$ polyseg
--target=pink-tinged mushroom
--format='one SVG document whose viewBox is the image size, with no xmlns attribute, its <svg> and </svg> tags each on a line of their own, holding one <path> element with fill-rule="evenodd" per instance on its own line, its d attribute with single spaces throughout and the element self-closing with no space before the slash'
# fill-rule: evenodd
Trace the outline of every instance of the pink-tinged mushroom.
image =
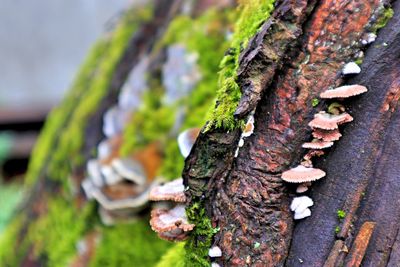
<svg viewBox="0 0 400 267">
<path fill-rule="evenodd" d="M 338 125 L 349 122 L 351 122 L 354 118 L 347 113 L 343 113 L 338 115 L 332 115 L 324 112 L 320 112 L 314 115 L 314 119 L 308 124 L 310 127 L 315 128 L 326 130 L 333 130 L 338 129 Z"/>
<path fill-rule="evenodd" d="M 326 175 L 327 174 L 323 171 L 319 169 L 315 168 L 306 167 L 302 165 L 298 165 L 298 166 L 282 173 L 281 177 L 284 181 L 292 183 L 301 183 L 314 181 L 320 179 Z"/>
<path fill-rule="evenodd" d="M 200 128 L 190 128 L 192 129 L 188 129 L 179 134 L 178 138 L 177 139 L 179 147 L 181 153 L 185 158 L 189 155 L 192 148 L 200 132 Z"/>
<path fill-rule="evenodd" d="M 299 185 L 298 186 L 296 189 L 296 193 L 299 193 L 300 194 L 305 192 L 308 191 L 309 187 L 311 186 L 311 182 L 305 182 L 307 183 L 302 183 Z"/>
<path fill-rule="evenodd" d="M 192 230 L 195 225 L 188 222 L 186 216 L 185 209 L 185 205 L 176 205 L 173 209 L 169 210 L 161 209 L 152 209 L 151 214 L 150 224 L 152 229 L 159 234 L 160 238 L 162 238 L 171 241 L 179 241 L 185 239 L 185 233 Z"/>
<path fill-rule="evenodd" d="M 338 129 L 332 130 L 324 130 L 316 128 L 315 128 L 312 133 L 313 137 L 321 140 L 326 142 L 330 142 L 339 140 L 342 135 Z"/>
<path fill-rule="evenodd" d="M 302 147 L 308 149 L 323 149 L 331 147 L 334 143 L 333 142 L 329 142 L 321 141 L 317 140 L 317 141 L 303 143 Z"/>
<path fill-rule="evenodd" d="M 313 157 L 317 157 L 321 156 L 325 154 L 322 150 L 312 150 L 308 151 L 306 155 L 302 158 L 307 161 L 308 161 L 312 159 Z"/>
<path fill-rule="evenodd" d="M 347 86 L 342 86 L 334 89 L 328 90 L 325 91 L 320 94 L 320 97 L 324 99 L 341 98 L 347 98 L 353 96 L 354 96 L 367 92 L 368 90 L 365 86 L 359 85 L 345 85 Z"/>
<path fill-rule="evenodd" d="M 162 185 L 159 185 L 153 188 L 150 192 L 149 198 L 153 201 L 165 201 L 184 202 L 186 201 L 186 197 L 184 193 L 184 188 L 183 181 L 182 177 L 177 179 L 166 183 Z"/>
</svg>

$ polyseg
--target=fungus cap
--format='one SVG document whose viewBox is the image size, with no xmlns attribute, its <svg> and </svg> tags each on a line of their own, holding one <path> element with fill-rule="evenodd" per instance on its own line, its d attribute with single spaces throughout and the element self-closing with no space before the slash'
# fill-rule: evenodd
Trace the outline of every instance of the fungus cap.
<svg viewBox="0 0 400 267">
<path fill-rule="evenodd" d="M 209 251 L 208 255 L 213 258 L 217 257 L 221 257 L 222 256 L 222 252 L 220 248 L 218 246 L 214 246 L 210 248 Z"/>
<path fill-rule="evenodd" d="M 335 143 L 331 142 L 320 141 L 317 141 L 313 142 L 309 142 L 303 143 L 302 147 L 308 149 L 323 149 L 331 147 Z"/>
<path fill-rule="evenodd" d="M 322 150 L 312 150 L 308 151 L 306 155 L 302 158 L 305 160 L 310 160 L 314 157 L 317 156 L 317 157 L 321 156 L 325 154 Z"/>
<path fill-rule="evenodd" d="M 89 176 L 91 181 L 97 186 L 100 187 L 104 185 L 104 181 L 103 176 L 101 172 L 101 167 L 97 159 L 92 159 L 88 161 L 86 165 L 87 169 L 87 172 Z"/>
<path fill-rule="evenodd" d="M 337 88 L 325 91 L 320 94 L 320 97 L 324 99 L 341 98 L 347 98 L 353 96 L 359 95 L 368 91 L 368 90 L 365 86 L 359 85 L 347 85 L 345 86 L 337 87 Z"/>
<path fill-rule="evenodd" d="M 303 211 L 301 212 L 295 212 L 294 217 L 295 220 L 298 220 L 311 216 L 311 210 L 308 208 Z"/>
<path fill-rule="evenodd" d="M 249 137 L 252 133 L 253 135 L 254 129 L 254 116 L 251 114 L 249 117 L 244 129 L 242 133 L 242 137 Z"/>
<path fill-rule="evenodd" d="M 338 129 L 330 130 L 324 130 L 316 128 L 315 128 L 312 133 L 313 137 L 321 140 L 326 142 L 330 142 L 339 140 L 342 135 Z"/>
<path fill-rule="evenodd" d="M 301 196 L 299 197 L 294 197 L 292 201 L 290 207 L 291 210 L 297 213 L 301 213 L 302 212 L 306 209 L 312 206 L 313 206 L 314 202 L 313 201 L 310 197 L 306 196 Z"/>
<path fill-rule="evenodd" d="M 200 128 L 190 128 L 192 129 L 188 129 L 179 134 L 178 138 L 177 139 L 179 147 L 181 153 L 185 158 L 189 155 L 192 148 L 196 140 L 196 139 L 200 132 Z"/>
<path fill-rule="evenodd" d="M 349 122 L 353 121 L 353 117 L 349 115 L 349 114 L 345 112 L 341 114 L 337 115 L 332 115 L 324 112 L 320 112 L 314 115 L 314 119 L 308 124 L 310 127 L 315 128 L 326 130 L 333 130 L 338 129 L 338 125 Z"/>
<path fill-rule="evenodd" d="M 354 62 L 350 62 L 346 64 L 345 64 L 342 70 L 342 74 L 344 75 L 353 74 L 357 74 L 361 72 L 361 68 L 357 65 L 358 64 Z"/>
<path fill-rule="evenodd" d="M 165 201 L 184 202 L 186 201 L 186 197 L 184 193 L 184 189 L 183 180 L 181 177 L 170 182 L 168 182 L 162 185 L 155 186 L 150 192 L 149 199 L 153 201 Z"/>
<path fill-rule="evenodd" d="M 309 186 L 305 183 L 301 183 L 301 184 L 297 186 L 296 190 L 297 191 L 295 192 L 300 194 L 305 192 L 308 191 Z"/>
<path fill-rule="evenodd" d="M 155 232 L 160 233 L 170 232 L 178 234 L 182 232 L 186 232 L 190 231 L 194 228 L 195 224 L 190 224 L 187 220 L 185 210 L 185 205 L 176 205 L 173 209 L 169 210 L 161 209 L 153 209 L 151 212 L 151 216 L 150 223 L 151 227 Z"/>
<path fill-rule="evenodd" d="M 284 181 L 292 183 L 298 183 L 309 182 L 314 181 L 320 179 L 326 175 L 327 174 L 323 171 L 319 169 L 315 168 L 308 168 L 301 165 L 298 165 L 298 166 L 282 173 L 281 177 Z"/>
<path fill-rule="evenodd" d="M 104 178 L 105 182 L 105 184 L 110 185 L 116 184 L 123 180 L 123 177 L 118 174 L 110 165 L 105 165 L 101 166 L 101 172 Z"/>
<path fill-rule="evenodd" d="M 134 160 L 130 158 L 116 158 L 112 160 L 111 164 L 115 171 L 117 173 L 122 177 L 135 183 L 139 185 L 143 185 L 146 184 L 146 177 L 145 172 L 141 164 Z"/>
</svg>

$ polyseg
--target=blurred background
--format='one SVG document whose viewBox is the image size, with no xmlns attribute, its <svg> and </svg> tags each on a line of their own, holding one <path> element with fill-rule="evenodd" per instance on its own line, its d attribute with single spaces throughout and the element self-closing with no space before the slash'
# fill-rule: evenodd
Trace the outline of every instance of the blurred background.
<svg viewBox="0 0 400 267">
<path fill-rule="evenodd" d="M 78 69 L 89 49 L 100 35 L 110 29 L 124 8 L 132 4 L 132 0 L 71 0 L 67 1 L 59 0 L 0 0 L 0 174 L 0 233 L 21 197 L 21 186 L 33 145 L 48 113 L 61 99 L 71 84 Z"/>
</svg>

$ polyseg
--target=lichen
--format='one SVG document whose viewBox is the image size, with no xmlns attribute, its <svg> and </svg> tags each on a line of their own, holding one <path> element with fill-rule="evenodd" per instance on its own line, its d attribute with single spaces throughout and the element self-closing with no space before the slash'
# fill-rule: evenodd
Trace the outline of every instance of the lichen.
<svg viewBox="0 0 400 267">
<path fill-rule="evenodd" d="M 227 130 L 231 130 L 238 127 L 242 124 L 235 120 L 233 115 L 241 96 L 240 88 L 236 81 L 237 77 L 237 71 L 240 63 L 238 62 L 240 53 L 247 44 L 251 37 L 255 35 L 264 21 L 268 18 L 274 7 L 274 0 L 263 1 L 259 0 L 253 0 L 245 1 L 241 0 L 238 9 L 241 13 L 240 17 L 237 22 L 235 28 L 232 38 L 230 48 L 220 63 L 220 67 L 217 97 L 215 107 L 209 112 L 207 130 L 214 128 L 223 128 Z"/>
<path fill-rule="evenodd" d="M 105 266 L 110 266 L 114 267 L 123 266 L 140 266 L 147 267 L 154 266 L 160 259 L 163 254 L 171 247 L 171 243 L 159 239 L 156 234 L 151 230 L 147 219 L 127 224 L 120 224 L 109 227 L 102 227 L 102 238 L 100 243 L 96 249 L 95 254 L 90 264 L 90 267 Z"/>
</svg>

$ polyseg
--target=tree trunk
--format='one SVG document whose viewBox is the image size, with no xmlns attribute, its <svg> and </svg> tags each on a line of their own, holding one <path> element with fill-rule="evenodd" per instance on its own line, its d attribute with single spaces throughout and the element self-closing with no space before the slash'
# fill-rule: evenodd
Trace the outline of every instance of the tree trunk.
<svg viewBox="0 0 400 267">
<path fill-rule="evenodd" d="M 191 204 L 199 202 L 204 204 L 214 225 L 220 228 L 214 239 L 214 244 L 221 248 L 223 256 L 215 261 L 224 266 L 359 266 L 362 261 L 363 266 L 396 266 L 400 264 L 398 247 L 399 211 L 397 197 L 399 177 L 399 113 L 397 108 L 400 96 L 399 64 L 400 48 L 399 1 L 393 2 L 394 16 L 379 33 L 376 42 L 365 48 L 359 42 L 369 33 L 384 25 L 385 9 L 390 4 L 377 1 L 325 1 L 318 3 L 311 1 L 278 1 L 273 14 L 263 25 L 241 54 L 239 63 L 238 80 L 243 94 L 235 114 L 238 118 L 242 118 L 254 109 L 255 125 L 254 134 L 248 137 L 235 159 L 234 155 L 240 136 L 240 130 L 227 132 L 223 129 L 212 129 L 201 134 L 186 162 L 184 173 L 185 182 L 189 187 L 188 194 Z M 311 139 L 309 123 L 315 113 L 326 108 L 326 101 L 321 101 L 315 108 L 312 103 L 325 90 L 344 84 L 363 84 L 370 90 L 364 95 L 344 102 L 348 111 L 354 118 L 354 122 L 344 128 L 343 137 L 330 151 L 326 157 L 316 159 L 314 164 L 327 172 L 327 177 L 313 185 L 310 195 L 315 202 L 311 216 L 295 224 L 289 209 L 290 199 L 295 195 L 294 188 L 280 179 L 281 173 L 299 164 L 305 152 L 301 145 Z M 365 54 L 360 73 L 351 78 L 340 73 L 344 63 L 357 60 L 362 50 Z M 343 210 L 346 215 L 342 222 L 338 220 L 337 210 Z M 360 243 L 368 246 L 365 255 Z M 335 236 L 336 226 L 341 228 Z"/>
</svg>

